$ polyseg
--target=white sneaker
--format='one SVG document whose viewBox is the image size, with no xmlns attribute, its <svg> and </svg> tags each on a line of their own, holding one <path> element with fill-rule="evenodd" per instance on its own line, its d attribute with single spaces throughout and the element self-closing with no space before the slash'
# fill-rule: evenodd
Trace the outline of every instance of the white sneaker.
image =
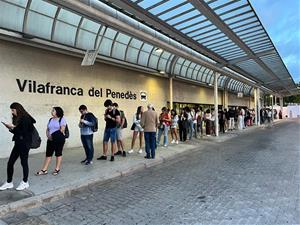
<svg viewBox="0 0 300 225">
<path fill-rule="evenodd" d="M 141 154 L 143 153 L 143 150 L 141 149 L 139 149 L 138 153 Z"/>
<path fill-rule="evenodd" d="M 25 189 L 29 187 L 29 183 L 27 182 L 21 181 L 19 185 L 16 189 L 18 191 L 20 191 Z"/>
<path fill-rule="evenodd" d="M 132 149 L 127 152 L 130 154 L 134 152 L 135 151 Z"/>
<path fill-rule="evenodd" d="M 175 140 L 173 140 L 172 139 L 171 144 L 174 144 L 175 142 Z"/>
<path fill-rule="evenodd" d="M 167 147 L 169 145 L 165 145 L 162 147 Z"/>
<path fill-rule="evenodd" d="M 176 144 L 179 144 L 178 140 L 177 139 Z"/>
<path fill-rule="evenodd" d="M 9 182 L 5 182 L 0 188 L 0 192 L 1 191 L 13 188 L 14 186 L 12 182 L 8 183 Z"/>
</svg>

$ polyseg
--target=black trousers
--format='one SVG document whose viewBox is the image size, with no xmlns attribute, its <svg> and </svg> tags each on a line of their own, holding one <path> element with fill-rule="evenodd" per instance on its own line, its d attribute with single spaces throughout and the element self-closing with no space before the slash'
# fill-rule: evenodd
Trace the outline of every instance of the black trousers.
<svg viewBox="0 0 300 225">
<path fill-rule="evenodd" d="M 23 181 L 26 182 L 28 181 L 28 176 L 29 172 L 28 161 L 29 149 L 26 145 L 25 143 L 19 142 L 15 142 L 15 144 L 10 155 L 7 166 L 7 181 L 8 183 L 12 182 L 13 175 L 14 171 L 14 165 L 17 159 L 20 157 L 21 163 L 23 170 Z"/>
<path fill-rule="evenodd" d="M 179 125 L 179 133 L 180 141 L 186 141 L 187 137 L 187 127 L 182 125 Z"/>
<path fill-rule="evenodd" d="M 225 133 L 225 129 L 224 124 L 225 126 L 225 121 L 219 121 L 220 127 L 220 132 Z"/>
</svg>

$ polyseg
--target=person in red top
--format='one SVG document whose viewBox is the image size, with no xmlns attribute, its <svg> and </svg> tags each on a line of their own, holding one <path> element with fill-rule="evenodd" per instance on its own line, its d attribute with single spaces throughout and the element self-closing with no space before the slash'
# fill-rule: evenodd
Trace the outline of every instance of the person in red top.
<svg viewBox="0 0 300 225">
<path fill-rule="evenodd" d="M 159 117 L 159 121 L 160 121 L 158 130 L 157 145 L 160 145 L 160 140 L 163 133 L 164 135 L 164 142 L 163 146 L 166 147 L 168 146 L 168 131 L 171 124 L 171 117 L 169 111 L 166 107 L 163 107 L 162 110 L 162 112 Z"/>
</svg>

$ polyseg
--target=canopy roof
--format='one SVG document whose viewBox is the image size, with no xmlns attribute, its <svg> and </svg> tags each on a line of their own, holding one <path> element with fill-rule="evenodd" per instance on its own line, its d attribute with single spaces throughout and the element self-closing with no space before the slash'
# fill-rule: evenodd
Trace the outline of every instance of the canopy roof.
<svg viewBox="0 0 300 225">
<path fill-rule="evenodd" d="M 125 21 L 129 24 L 162 39 L 194 57 L 219 66 L 226 72 L 219 77 L 218 81 L 219 87 L 234 92 L 244 92 L 247 96 L 253 92 L 253 88 L 248 82 L 266 87 L 273 91 L 283 95 L 292 94 L 295 85 L 280 57 L 251 7 L 247 1 L 226 1 L 222 0 L 200 1 L 167 0 L 161 1 L 156 0 L 118 1 L 110 0 L 103 3 L 97 0 L 79 1 L 98 10 L 105 12 L 109 15 L 113 15 L 121 21 Z M 185 79 L 198 82 L 204 85 L 212 85 L 214 81 L 214 71 L 211 67 L 181 56 L 165 49 L 160 48 L 117 27 L 109 27 L 105 24 L 75 9 L 58 4 L 59 1 L 29 0 L 0 0 L 0 34 L 7 36 L 17 36 L 5 31 L 12 31 L 21 35 L 21 39 L 34 40 L 39 39 L 80 50 L 96 49 L 100 45 L 99 57 L 105 57 L 109 60 L 116 60 L 126 62 L 153 71 L 164 73 Z M 212 15 L 201 14 L 202 7 L 207 11 Z M 116 15 L 116 11 L 122 11 L 134 18 L 119 13 Z M 238 78 L 227 77 L 228 73 Z M 143 24 L 137 21 L 143 20 Z"/>
<path fill-rule="evenodd" d="M 224 66 L 227 66 L 249 78 L 254 79 L 266 87 L 278 92 L 287 93 L 296 90 L 295 84 L 269 36 L 260 21 L 253 8 L 248 0 L 131 0 L 127 1 L 115 0 L 106 0 L 120 10 L 147 24 L 204 54 Z"/>
</svg>

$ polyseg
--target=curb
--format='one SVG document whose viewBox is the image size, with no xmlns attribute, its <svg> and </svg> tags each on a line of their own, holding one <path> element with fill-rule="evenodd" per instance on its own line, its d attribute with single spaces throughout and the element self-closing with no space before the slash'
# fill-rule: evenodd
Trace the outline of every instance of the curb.
<svg viewBox="0 0 300 225">
<path fill-rule="evenodd" d="M 199 150 L 199 146 L 174 154 L 175 155 L 157 157 L 155 160 L 147 160 L 146 162 L 142 162 L 123 171 L 117 171 L 112 173 L 108 176 L 96 178 L 92 178 L 87 180 L 74 183 L 68 185 L 57 190 L 53 190 L 46 193 L 40 195 L 27 198 L 14 202 L 9 203 L 5 205 L 0 206 L 0 218 L 10 213 L 17 212 L 21 212 L 25 210 L 33 208 L 40 207 L 45 203 L 49 203 L 68 197 L 89 187 L 95 185 L 99 185 L 107 183 L 112 181 L 117 178 L 122 177 L 128 176 L 140 171 L 168 162 L 173 161 L 181 160 L 183 155 Z M 5 225 L 2 222 L 0 219 L 0 225 Z"/>
</svg>

